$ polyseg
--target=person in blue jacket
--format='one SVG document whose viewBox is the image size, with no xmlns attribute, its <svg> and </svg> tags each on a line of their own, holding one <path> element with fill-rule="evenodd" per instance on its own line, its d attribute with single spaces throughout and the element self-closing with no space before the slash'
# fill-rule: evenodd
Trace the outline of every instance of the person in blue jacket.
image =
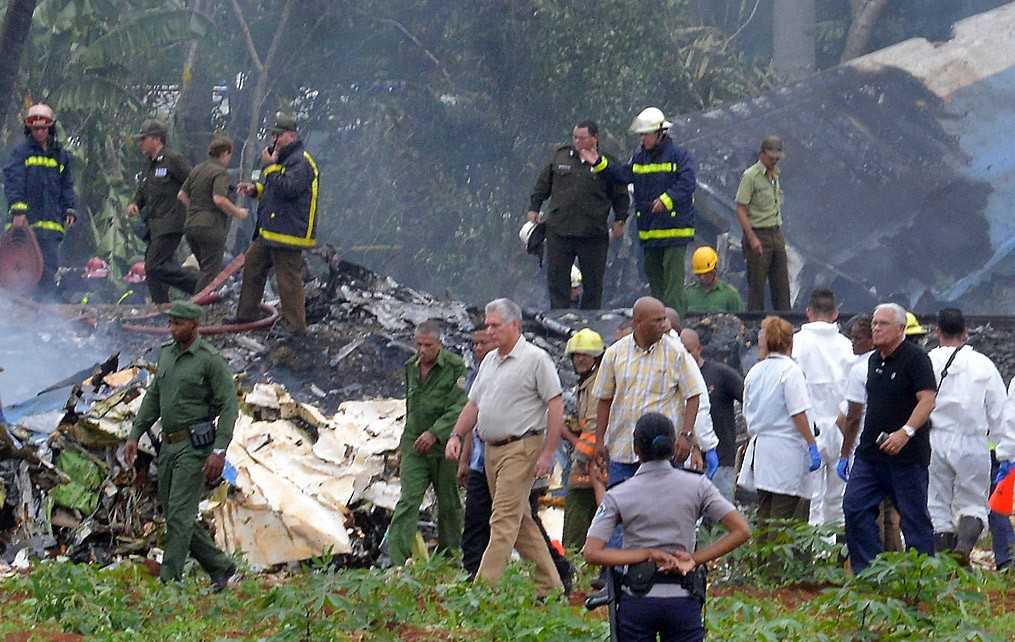
<svg viewBox="0 0 1015 642">
<path fill-rule="evenodd" d="M 640 135 L 641 145 L 626 164 L 599 154 L 596 149 L 582 150 L 582 159 L 592 165 L 593 173 L 603 172 L 612 181 L 625 184 L 633 184 L 638 236 L 644 250 L 644 266 L 652 295 L 684 315 L 687 309 L 684 285 L 686 247 L 693 240 L 695 219 L 694 196 L 696 185 L 694 161 L 688 151 L 673 142 L 668 133 L 671 124 L 658 108 L 650 107 L 643 110 L 632 122 L 630 131 Z"/>
<path fill-rule="evenodd" d="M 31 227 L 35 235 L 44 261 L 43 273 L 39 285 L 40 298 L 55 296 L 55 275 L 60 263 L 60 246 L 67 228 L 76 223 L 74 183 L 71 168 L 71 156 L 55 137 L 55 114 L 48 105 L 40 103 L 32 106 L 25 117 L 25 140 L 14 148 L 10 160 L 4 168 L 4 188 L 9 207 L 10 225 Z"/>
</svg>

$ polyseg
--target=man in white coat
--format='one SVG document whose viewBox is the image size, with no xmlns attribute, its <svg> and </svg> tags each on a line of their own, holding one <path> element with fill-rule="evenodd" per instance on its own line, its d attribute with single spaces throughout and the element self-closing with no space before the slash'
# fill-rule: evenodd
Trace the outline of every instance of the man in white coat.
<svg viewBox="0 0 1015 642">
<path fill-rule="evenodd" d="M 830 289 L 818 288 L 812 291 L 806 313 L 808 320 L 794 336 L 793 356 L 804 372 L 811 404 L 809 415 L 813 423 L 822 463 L 814 482 L 814 490 L 811 498 L 809 521 L 812 525 L 843 525 L 842 499 L 845 485 L 835 471 L 842 444 L 842 435 L 836 423 L 840 404 L 845 397 L 846 378 L 855 358 L 850 340 L 839 332 L 837 323 L 838 311 L 834 294 Z"/>
<path fill-rule="evenodd" d="M 991 462 L 988 438 L 1004 432 L 1003 414 L 1006 395 L 1004 383 L 996 367 L 990 359 L 966 344 L 968 337 L 962 312 L 954 307 L 939 311 L 937 333 L 940 345 L 929 353 L 938 384 L 937 402 L 930 418 L 933 428 L 930 433 L 931 453 L 929 472 L 928 507 L 934 529 L 934 543 L 936 552 L 953 550 L 962 563 L 968 563 L 969 555 L 981 535 L 988 516 L 987 502 L 990 483 Z"/>
</svg>

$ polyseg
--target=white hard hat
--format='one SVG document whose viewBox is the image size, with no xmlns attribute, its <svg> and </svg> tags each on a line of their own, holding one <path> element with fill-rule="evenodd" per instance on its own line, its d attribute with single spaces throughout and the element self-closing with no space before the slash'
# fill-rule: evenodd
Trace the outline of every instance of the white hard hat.
<svg viewBox="0 0 1015 642">
<path fill-rule="evenodd" d="M 26 125 L 31 126 L 35 124 L 52 125 L 55 120 L 55 115 L 51 107 L 43 103 L 39 103 L 31 106 L 26 115 L 24 121 Z"/>
<path fill-rule="evenodd" d="M 523 249 L 527 249 L 529 240 L 536 226 L 536 224 L 530 221 L 526 221 L 519 231 L 518 237 L 521 241 Z"/>
<path fill-rule="evenodd" d="M 582 285 L 582 274 L 580 270 L 576 264 L 572 264 L 570 273 L 571 289 L 576 288 Z"/>
<path fill-rule="evenodd" d="M 666 120 L 662 111 L 655 107 L 648 107 L 638 114 L 638 115 L 632 122 L 630 128 L 630 132 L 639 134 L 656 132 L 662 129 L 667 129 L 671 127 L 672 123 Z"/>
</svg>

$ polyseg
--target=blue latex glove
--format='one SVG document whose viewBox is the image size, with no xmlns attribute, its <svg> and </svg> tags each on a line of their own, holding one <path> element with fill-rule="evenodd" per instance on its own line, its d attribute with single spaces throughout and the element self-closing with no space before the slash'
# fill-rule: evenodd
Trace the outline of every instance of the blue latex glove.
<svg viewBox="0 0 1015 642">
<path fill-rule="evenodd" d="M 716 449 L 712 449 L 704 452 L 705 468 L 705 473 L 708 479 L 713 479 L 720 465 L 718 455 Z"/>
<path fill-rule="evenodd" d="M 836 471 L 838 475 L 844 482 L 848 481 L 849 470 L 848 469 L 849 462 L 848 458 L 842 457 L 838 460 L 836 467 Z"/>
<path fill-rule="evenodd" d="M 816 471 L 821 467 L 822 461 L 820 453 L 816 444 L 813 443 L 808 445 L 808 450 L 810 458 L 810 462 L 809 471 L 812 472 Z"/>
<path fill-rule="evenodd" d="M 1015 469 L 1015 463 L 1009 460 L 1001 460 L 999 464 L 998 472 L 994 481 L 995 485 L 1000 483 L 1008 474 L 1011 470 Z"/>
</svg>

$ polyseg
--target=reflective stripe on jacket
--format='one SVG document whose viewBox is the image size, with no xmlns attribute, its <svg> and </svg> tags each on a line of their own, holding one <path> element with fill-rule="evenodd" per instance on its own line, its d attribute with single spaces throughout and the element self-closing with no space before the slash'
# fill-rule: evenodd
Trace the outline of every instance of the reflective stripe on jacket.
<svg viewBox="0 0 1015 642">
<path fill-rule="evenodd" d="M 74 184 L 70 164 L 71 156 L 61 145 L 52 139 L 45 151 L 29 136 L 14 149 L 9 161 L 4 168 L 4 188 L 11 217 L 24 214 L 33 228 L 62 235 L 64 231 L 64 221 L 66 213 L 75 209 Z"/>
<path fill-rule="evenodd" d="M 594 172 L 604 172 L 612 181 L 634 185 L 634 199 L 639 238 L 646 248 L 685 245 L 693 240 L 695 219 L 694 192 L 696 185 L 694 160 L 686 150 L 675 144 L 667 134 L 651 151 L 640 147 L 626 165 L 604 155 L 593 169 Z M 652 213 L 652 202 L 659 198 L 667 210 L 661 213 Z"/>
<path fill-rule="evenodd" d="M 313 248 L 316 244 L 316 218 L 319 195 L 319 169 L 315 160 L 304 148 L 302 141 L 297 141 L 281 151 L 277 163 L 264 167 L 256 187 L 259 201 L 258 212 L 259 236 L 274 245 L 298 248 Z"/>
</svg>

